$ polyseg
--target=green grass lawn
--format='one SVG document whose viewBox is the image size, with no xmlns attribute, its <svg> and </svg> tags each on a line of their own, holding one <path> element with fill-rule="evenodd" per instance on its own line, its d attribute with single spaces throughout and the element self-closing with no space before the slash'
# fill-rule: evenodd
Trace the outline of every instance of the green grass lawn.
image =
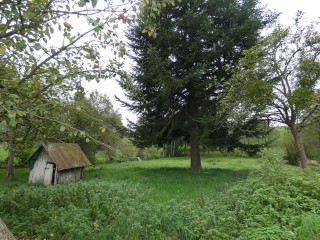
<svg viewBox="0 0 320 240">
<path fill-rule="evenodd" d="M 202 163 L 203 169 L 201 173 L 192 173 L 189 169 L 190 161 L 188 157 L 159 159 L 155 160 L 128 162 L 109 164 L 101 164 L 87 168 L 84 173 L 84 182 L 92 179 L 113 182 L 126 182 L 143 185 L 152 190 L 153 194 L 151 198 L 157 202 L 161 202 L 173 199 L 197 199 L 202 197 L 203 195 L 213 197 L 227 188 L 246 178 L 249 171 L 260 168 L 263 162 L 261 159 L 253 158 L 229 157 L 202 157 Z M 29 169 L 15 169 L 15 178 L 11 181 L 5 180 L 5 169 L 0 169 L 0 193 L 5 192 L 22 185 L 27 185 Z"/>
<path fill-rule="evenodd" d="M 202 157 L 202 171 L 199 173 L 194 173 L 189 171 L 190 161 L 189 157 L 170 158 L 142 161 L 133 161 L 120 163 L 104 164 L 99 164 L 85 169 L 83 181 L 95 180 L 113 182 L 125 182 L 142 185 L 152 190 L 151 199 L 157 202 L 164 202 L 173 199 L 196 200 L 204 196 L 212 198 L 218 197 L 220 193 L 231 187 L 240 181 L 247 178 L 249 172 L 261 168 L 265 160 L 258 158 L 250 158 L 223 156 L 215 154 L 213 157 L 206 156 Z M 24 186 L 28 187 L 28 179 L 29 169 L 15 169 L 15 178 L 11 181 L 6 180 L 5 175 L 5 169 L 0 169 L 0 193 L 6 192 L 19 186 Z M 288 166 L 292 172 L 296 168 Z"/>
<path fill-rule="evenodd" d="M 122 181 L 144 185 L 154 190 L 151 198 L 156 201 L 166 201 L 172 199 L 196 199 L 200 198 L 204 195 L 214 197 L 220 192 L 247 177 L 249 170 L 259 169 L 262 164 L 262 159 L 229 157 L 202 157 L 202 163 L 203 169 L 201 173 L 193 173 L 189 171 L 190 160 L 186 157 L 181 158 L 169 158 L 145 161 L 128 162 L 93 166 L 86 169 L 84 176 L 84 180 L 95 179 L 117 182 Z"/>
</svg>

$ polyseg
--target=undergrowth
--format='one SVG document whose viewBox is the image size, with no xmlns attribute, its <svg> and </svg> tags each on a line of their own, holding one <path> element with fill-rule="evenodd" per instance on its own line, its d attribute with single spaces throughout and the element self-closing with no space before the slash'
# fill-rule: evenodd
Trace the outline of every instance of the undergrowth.
<svg viewBox="0 0 320 240">
<path fill-rule="evenodd" d="M 313 239 L 319 239 L 320 233 L 320 175 L 310 171 L 290 171 L 282 169 L 280 164 L 273 163 L 273 167 L 264 168 L 250 175 L 248 179 L 242 181 L 234 187 L 223 192 L 219 198 L 213 198 L 208 195 L 202 195 L 197 199 L 185 201 L 181 199 L 172 200 L 165 203 L 156 203 L 149 196 L 153 191 L 141 185 L 126 183 L 110 183 L 99 180 L 66 184 L 53 187 L 34 186 L 25 188 L 21 187 L 0 196 L 0 215 L 16 236 L 25 239 L 189 239 Z"/>
<path fill-rule="evenodd" d="M 305 214 L 311 214 L 318 217 L 318 222 L 315 226 L 320 223 L 319 219 L 320 215 L 320 176 L 309 172 L 294 173 L 275 170 L 264 170 L 259 173 L 249 177 L 247 181 L 245 181 L 225 194 L 224 198 L 228 203 L 219 210 L 223 212 L 229 217 L 223 222 L 221 231 L 231 230 L 230 235 L 236 238 L 245 239 L 296 239 L 299 234 L 305 230 L 306 224 L 302 224 L 305 218 Z M 317 232 L 318 236 L 320 233 L 320 228 L 313 227 L 313 231 Z M 310 238 L 300 238 L 304 240 Z"/>
</svg>

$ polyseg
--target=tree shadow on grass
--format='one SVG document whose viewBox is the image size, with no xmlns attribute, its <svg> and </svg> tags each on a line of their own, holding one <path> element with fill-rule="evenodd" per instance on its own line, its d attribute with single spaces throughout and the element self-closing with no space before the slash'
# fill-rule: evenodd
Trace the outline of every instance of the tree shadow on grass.
<svg viewBox="0 0 320 240">
<path fill-rule="evenodd" d="M 130 179 L 130 176 L 145 178 L 150 178 L 162 180 L 164 181 L 167 180 L 180 182 L 187 179 L 209 179 L 220 179 L 224 181 L 228 179 L 232 180 L 239 179 L 239 180 L 244 179 L 248 176 L 249 170 L 247 169 L 234 169 L 212 168 L 208 169 L 204 168 L 201 172 L 191 172 L 188 168 L 182 167 L 161 167 L 149 168 L 133 167 L 125 169 L 109 169 L 106 165 L 106 167 L 91 168 L 86 170 L 86 172 L 90 177 L 88 178 L 104 178 L 108 179 L 111 175 L 114 176 L 120 180 L 124 178 L 126 179 Z"/>
<path fill-rule="evenodd" d="M 192 172 L 186 167 L 150 167 L 148 168 L 136 166 L 128 168 L 109 168 L 106 166 L 94 169 L 90 169 L 85 175 L 87 179 L 97 179 L 114 182 L 120 182 L 124 181 L 130 183 L 143 185 L 150 189 L 153 189 L 153 196 L 149 197 L 159 202 L 164 202 L 173 199 L 182 199 L 186 200 L 195 199 L 199 199 L 199 196 L 218 197 L 220 193 L 225 191 L 236 184 L 247 178 L 249 171 L 248 169 L 237 170 L 239 169 L 205 168 L 199 173 Z"/>
<path fill-rule="evenodd" d="M 236 170 L 230 169 L 216 168 L 204 169 L 199 172 L 194 172 L 189 169 L 182 167 L 162 167 L 158 168 L 134 168 L 139 170 L 145 176 L 152 176 L 156 175 L 161 176 L 159 175 L 170 176 L 176 176 L 197 177 L 205 177 L 203 178 L 210 177 L 225 176 L 229 176 L 232 178 L 236 177 L 245 178 L 248 176 L 249 170 L 247 169 L 234 169 Z"/>
<path fill-rule="evenodd" d="M 187 200 L 194 199 L 198 199 L 202 196 L 206 196 L 212 198 L 218 197 L 220 193 L 225 191 L 236 184 L 247 178 L 249 170 L 241 170 L 219 169 L 220 168 L 212 169 L 205 169 L 198 173 L 194 173 L 185 168 L 173 167 L 161 167 L 163 168 L 151 169 L 140 169 L 141 179 L 140 183 L 145 184 L 154 190 L 154 197 L 156 200 L 163 201 L 169 200 L 174 198 Z"/>
</svg>

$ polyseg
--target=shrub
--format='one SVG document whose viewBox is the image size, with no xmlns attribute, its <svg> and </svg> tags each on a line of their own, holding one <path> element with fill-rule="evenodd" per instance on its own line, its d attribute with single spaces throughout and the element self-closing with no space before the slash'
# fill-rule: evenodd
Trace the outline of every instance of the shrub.
<svg viewBox="0 0 320 240">
<path fill-rule="evenodd" d="M 276 169 L 265 169 L 260 172 L 253 175 L 239 185 L 228 192 L 223 199 L 224 204 L 220 211 L 228 212 L 229 218 L 219 223 L 220 229 L 224 232 L 229 231 L 231 236 L 235 238 L 246 239 L 293 239 L 295 230 L 301 225 L 301 216 L 307 213 L 313 213 L 319 216 L 320 212 L 320 183 L 319 179 L 316 175 L 309 172 L 291 172 Z M 262 234 L 260 238 L 256 238 L 260 233 Z"/>
<path fill-rule="evenodd" d="M 272 225 L 274 226 L 263 227 L 251 228 L 247 228 L 241 231 L 239 240 L 286 240 L 293 239 L 294 235 L 293 232 L 290 231 L 286 229 L 282 229 L 281 227 L 277 225 Z"/>
<path fill-rule="evenodd" d="M 285 150 L 285 154 L 284 159 L 287 160 L 290 165 L 298 166 L 300 165 L 298 153 L 296 149 L 296 147 L 293 141 L 291 141 L 291 142 L 287 144 Z"/>
<path fill-rule="evenodd" d="M 32 186 L 28 188 L 19 188 L 4 195 L 0 195 L 0 214 L 11 230 L 17 235 L 22 238 L 30 239 L 36 236 L 41 239 L 95 239 L 97 233 L 99 235 L 101 229 L 117 233 L 112 222 L 117 220 L 132 208 L 138 209 L 146 191 L 140 187 L 127 184 L 116 184 L 97 182 L 84 182 L 65 184 L 52 187 Z"/>
<path fill-rule="evenodd" d="M 30 164 L 27 161 L 32 154 L 34 153 L 35 149 L 34 147 L 30 146 L 29 147 L 25 147 L 17 150 L 15 153 L 15 157 L 18 161 L 18 164 L 21 166 L 27 166 Z"/>
<path fill-rule="evenodd" d="M 285 154 L 284 159 L 287 160 L 290 165 L 299 166 L 300 166 L 300 162 L 299 157 L 294 141 L 292 139 L 286 144 L 285 149 Z M 304 145 L 305 152 L 308 158 L 310 158 L 311 155 L 310 154 L 309 146 L 305 144 Z"/>
<path fill-rule="evenodd" d="M 210 225 L 213 214 L 213 204 L 207 204 L 205 212 L 199 204 L 192 202 L 186 202 L 172 201 L 165 204 L 155 204 L 146 200 L 151 191 L 139 186 L 122 183 L 111 183 L 90 181 L 88 182 L 71 183 L 50 187 L 34 186 L 26 188 L 19 188 L 4 195 L 0 195 L 0 215 L 14 234 L 20 238 L 27 239 L 121 239 L 193 239 L 203 235 L 216 235 L 218 231 L 207 231 L 206 227 Z"/>
</svg>

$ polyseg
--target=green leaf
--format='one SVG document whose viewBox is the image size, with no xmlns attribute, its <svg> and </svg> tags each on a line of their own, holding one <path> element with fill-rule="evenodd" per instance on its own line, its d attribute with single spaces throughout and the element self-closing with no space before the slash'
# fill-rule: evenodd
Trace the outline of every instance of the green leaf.
<svg viewBox="0 0 320 240">
<path fill-rule="evenodd" d="M 102 28 L 100 25 L 98 27 L 97 25 L 94 29 L 95 32 L 99 32 Z"/>
<path fill-rule="evenodd" d="M 14 111 L 10 111 L 8 112 L 8 116 L 11 120 L 11 118 L 15 118 L 16 116 L 16 112 Z"/>
<path fill-rule="evenodd" d="M 21 111 L 17 111 L 17 115 L 21 117 L 26 116 L 26 112 Z"/>
<path fill-rule="evenodd" d="M 118 155 L 122 155 L 122 152 L 118 149 L 116 149 L 116 154 Z"/>
<path fill-rule="evenodd" d="M 15 117 L 11 117 L 13 118 L 10 118 L 9 124 L 14 127 L 16 126 L 17 122 Z"/>
<path fill-rule="evenodd" d="M 84 0 L 80 0 L 78 3 L 79 7 L 84 7 L 86 5 L 86 1 Z"/>
<path fill-rule="evenodd" d="M 86 141 L 87 143 L 91 141 L 90 140 L 89 138 L 86 138 Z"/>
<path fill-rule="evenodd" d="M 8 106 L 13 106 L 13 103 L 12 102 L 8 100 L 9 101 L 5 101 L 5 104 Z"/>
<path fill-rule="evenodd" d="M 0 31 L 5 31 L 7 29 L 7 25 L 5 24 L 0 24 Z"/>
<path fill-rule="evenodd" d="M 95 8 L 97 4 L 97 0 L 92 0 L 92 7 Z"/>
<path fill-rule="evenodd" d="M 7 124 L 6 120 L 2 120 L 0 123 L 0 132 L 4 133 L 5 132 L 7 131 Z"/>
<path fill-rule="evenodd" d="M 22 51 L 24 50 L 26 46 L 24 42 L 22 41 L 20 41 L 16 43 L 15 46 L 17 49 L 17 50 Z"/>
<path fill-rule="evenodd" d="M 60 131 L 63 132 L 65 131 L 66 127 L 62 125 L 60 128 Z"/>
<path fill-rule="evenodd" d="M 19 96 L 15 94 L 9 94 L 9 97 L 12 98 L 17 98 L 15 99 L 19 98 Z"/>
<path fill-rule="evenodd" d="M 6 48 L 6 47 L 2 45 L 1 47 L 0 45 L 0 54 L 5 54 Z"/>
</svg>

